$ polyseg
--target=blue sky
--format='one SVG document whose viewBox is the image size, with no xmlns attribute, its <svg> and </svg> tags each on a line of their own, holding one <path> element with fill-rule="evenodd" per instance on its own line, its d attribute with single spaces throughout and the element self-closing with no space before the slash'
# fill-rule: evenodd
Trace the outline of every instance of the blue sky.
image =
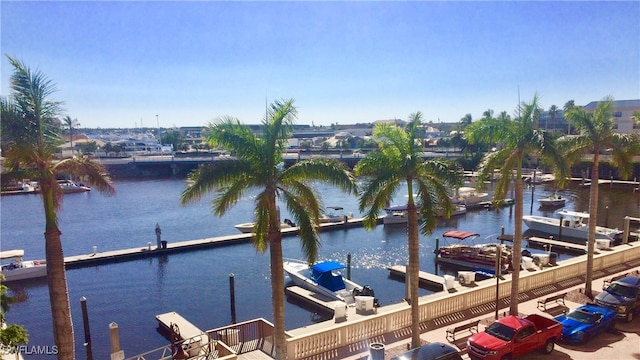
<svg viewBox="0 0 640 360">
<path fill-rule="evenodd" d="M 299 111 L 297 124 L 353 124 L 393 118 L 406 119 L 411 112 L 422 111 L 426 122 L 457 122 L 468 112 L 477 120 L 486 109 L 513 114 L 519 99 L 529 101 L 537 91 L 544 109 L 573 100 L 578 106 L 611 95 L 617 100 L 640 99 L 640 2 L 339 2 L 184 2 L 76 1 L 18 2 L 1 1 L 2 96 L 7 96 L 11 68 L 4 55 L 8 54 L 43 72 L 58 86 L 53 98 L 65 102 L 66 115 L 77 118 L 82 127 L 141 127 L 202 126 L 222 115 L 232 115 L 249 124 L 259 123 L 264 116 L 265 100 L 294 98 Z"/>
</svg>

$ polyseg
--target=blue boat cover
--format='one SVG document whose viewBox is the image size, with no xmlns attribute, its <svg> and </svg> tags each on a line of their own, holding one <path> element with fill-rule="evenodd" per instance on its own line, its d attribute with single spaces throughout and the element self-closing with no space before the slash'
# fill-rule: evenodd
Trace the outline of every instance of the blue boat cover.
<svg viewBox="0 0 640 360">
<path fill-rule="evenodd" d="M 334 274 L 333 271 L 342 269 L 347 267 L 340 263 L 332 261 L 327 261 L 325 262 L 317 263 L 312 266 L 312 271 L 313 277 L 318 284 L 334 292 L 340 290 L 345 289 L 344 280 L 340 274 Z"/>
</svg>

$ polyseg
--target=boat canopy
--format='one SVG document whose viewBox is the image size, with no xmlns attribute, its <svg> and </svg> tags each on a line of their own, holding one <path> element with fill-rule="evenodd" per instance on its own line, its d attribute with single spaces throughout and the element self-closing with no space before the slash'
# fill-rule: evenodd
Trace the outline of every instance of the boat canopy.
<svg viewBox="0 0 640 360">
<path fill-rule="evenodd" d="M 478 233 L 462 231 L 458 230 L 451 230 L 446 232 L 442 235 L 445 237 L 455 238 L 461 240 L 463 240 L 469 237 L 474 237 L 480 235 Z"/>
<path fill-rule="evenodd" d="M 327 209 L 334 210 L 336 211 L 343 210 L 343 207 L 339 206 L 328 206 Z"/>
<path fill-rule="evenodd" d="M 336 291 L 341 290 L 347 288 L 342 277 L 340 274 L 334 274 L 333 271 L 342 269 L 347 267 L 340 263 L 333 261 L 327 261 L 323 262 L 317 263 L 312 266 L 312 273 L 315 280 L 319 285 L 324 287 L 332 291 Z"/>
<path fill-rule="evenodd" d="M 24 255 L 24 250 L 10 250 L 6 251 L 0 251 L 0 259 L 8 259 L 12 258 L 23 257 Z"/>
<path fill-rule="evenodd" d="M 590 217 L 589 213 L 584 212 L 580 212 L 565 210 L 561 211 L 557 211 L 560 216 L 570 217 L 574 217 L 587 219 Z"/>
</svg>

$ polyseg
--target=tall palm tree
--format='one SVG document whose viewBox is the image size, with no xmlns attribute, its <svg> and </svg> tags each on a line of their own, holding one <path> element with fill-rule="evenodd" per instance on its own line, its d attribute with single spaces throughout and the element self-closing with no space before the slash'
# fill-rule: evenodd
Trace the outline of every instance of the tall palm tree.
<svg viewBox="0 0 640 360">
<path fill-rule="evenodd" d="M 404 128 L 388 124 L 379 124 L 374 127 L 373 135 L 379 145 L 378 149 L 371 152 L 356 165 L 356 174 L 368 177 L 359 199 L 359 208 L 365 213 L 364 224 L 365 228 L 370 229 L 376 226 L 380 212 L 392 199 L 403 183 L 407 185 L 408 207 L 408 247 L 409 251 L 408 278 L 410 291 L 412 343 L 413 348 L 420 346 L 418 290 L 419 286 L 419 230 L 426 235 L 430 234 L 437 224 L 436 215 L 438 209 L 444 209 L 446 216 L 450 216 L 453 205 L 448 193 L 449 185 L 459 185 L 461 181 L 461 173 L 448 162 L 437 160 L 424 161 L 420 156 L 422 149 L 421 139 L 417 138 L 422 117 L 421 111 L 410 115 L 409 123 Z M 418 205 L 414 199 L 414 192 L 417 197 Z"/>
<path fill-rule="evenodd" d="M 59 350 L 58 359 L 71 360 L 75 358 L 73 329 L 68 295 L 61 235 L 57 219 L 57 212 L 61 205 L 63 193 L 57 181 L 58 175 L 70 175 L 80 177 L 105 194 L 114 194 L 114 189 L 102 165 L 94 162 L 87 158 L 73 158 L 56 161 L 54 155 L 56 148 L 63 142 L 60 136 L 60 125 L 57 117 L 61 110 L 61 103 L 47 99 L 55 90 L 54 84 L 38 71 L 33 72 L 22 62 L 7 56 L 13 70 L 10 87 L 10 97 L 0 100 L 2 120 L 2 146 L 5 159 L 3 176 L 13 177 L 17 179 L 28 178 L 38 181 L 45 214 L 45 243 L 48 284 L 55 344 Z"/>
<path fill-rule="evenodd" d="M 565 114 L 575 107 L 575 102 L 574 100 L 570 100 L 566 102 L 563 107 L 564 114 Z M 571 127 L 569 122 L 567 132 L 568 135 L 571 135 Z"/>
<path fill-rule="evenodd" d="M 216 216 L 221 216 L 250 190 L 259 190 L 255 202 L 254 214 L 255 220 L 252 241 L 257 250 L 263 252 L 269 249 L 271 269 L 272 303 L 275 331 L 276 359 L 287 359 L 284 314 L 284 277 L 280 222 L 276 200 L 282 201 L 298 226 L 302 249 L 308 262 L 315 262 L 319 245 L 317 226 L 321 215 L 321 200 L 310 182 L 318 180 L 331 184 L 348 193 L 355 194 L 357 189 L 354 177 L 342 163 L 328 159 L 315 159 L 298 162 L 287 169 L 283 165 L 283 157 L 297 112 L 292 100 L 276 101 L 270 106 L 262 123 L 260 136 L 255 135 L 248 126 L 243 125 L 235 118 L 223 117 L 208 126 L 208 141 L 211 145 L 228 151 L 236 156 L 209 166 L 203 166 L 188 176 L 192 182 L 182 193 L 180 202 L 184 205 L 200 198 L 208 192 L 217 191 L 211 205 Z"/>
<path fill-rule="evenodd" d="M 556 105 L 552 105 L 549 107 L 548 114 L 549 118 L 550 118 L 555 130 L 556 122 L 556 118 L 559 111 L 558 107 Z M 545 125 L 545 129 L 549 128 L 548 127 L 546 122 Z"/>
<path fill-rule="evenodd" d="M 614 128 L 613 113 L 613 98 L 606 97 L 598 103 L 595 111 L 591 112 L 581 107 L 573 107 L 566 115 L 570 122 L 579 133 L 577 137 L 564 140 L 562 145 L 569 150 L 567 158 L 569 162 L 576 162 L 584 156 L 592 153 L 593 165 L 591 171 L 591 178 L 589 208 L 589 227 L 585 287 L 585 294 L 592 298 L 593 260 L 597 219 L 599 184 L 598 185 L 600 156 L 602 152 L 610 152 L 612 164 L 618 168 L 623 177 L 629 176 L 632 171 L 632 156 L 638 153 L 639 144 L 637 136 L 617 133 Z"/>
<path fill-rule="evenodd" d="M 72 150 L 72 155 L 73 153 L 73 141 L 74 129 L 77 129 L 80 125 L 77 119 L 73 119 L 69 116 L 68 115 L 63 118 L 63 123 L 68 130 L 69 128 L 70 138 L 70 146 Z"/>
<path fill-rule="evenodd" d="M 519 104 L 518 113 L 513 121 L 506 121 L 494 119 L 488 119 L 477 122 L 468 127 L 465 133 L 470 143 L 492 143 L 497 142 L 501 144 L 496 151 L 487 153 L 480 167 L 478 184 L 481 184 L 492 175 L 494 169 L 499 169 L 501 175 L 495 187 L 494 201 L 502 201 L 508 192 L 515 168 L 515 226 L 513 244 L 513 264 L 512 283 L 510 301 L 510 314 L 518 315 L 518 296 L 522 241 L 523 193 L 523 179 L 522 174 L 523 162 L 529 156 L 539 156 L 541 160 L 558 168 L 559 179 L 565 178 L 567 171 L 563 166 L 562 159 L 557 150 L 551 136 L 539 128 L 538 122 L 539 118 L 538 97 L 537 93 L 529 104 Z"/>
</svg>

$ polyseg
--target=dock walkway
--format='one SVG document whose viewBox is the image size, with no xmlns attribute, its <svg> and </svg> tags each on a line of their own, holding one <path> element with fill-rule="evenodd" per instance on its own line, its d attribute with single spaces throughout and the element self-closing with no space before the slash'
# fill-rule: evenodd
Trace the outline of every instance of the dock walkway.
<svg viewBox="0 0 640 360">
<path fill-rule="evenodd" d="M 419 283 L 424 286 L 430 289 L 441 291 L 445 289 L 445 281 L 443 277 L 422 271 L 419 271 Z M 391 276 L 405 278 L 407 270 L 405 265 L 393 265 L 391 266 L 387 266 Z"/>
</svg>

